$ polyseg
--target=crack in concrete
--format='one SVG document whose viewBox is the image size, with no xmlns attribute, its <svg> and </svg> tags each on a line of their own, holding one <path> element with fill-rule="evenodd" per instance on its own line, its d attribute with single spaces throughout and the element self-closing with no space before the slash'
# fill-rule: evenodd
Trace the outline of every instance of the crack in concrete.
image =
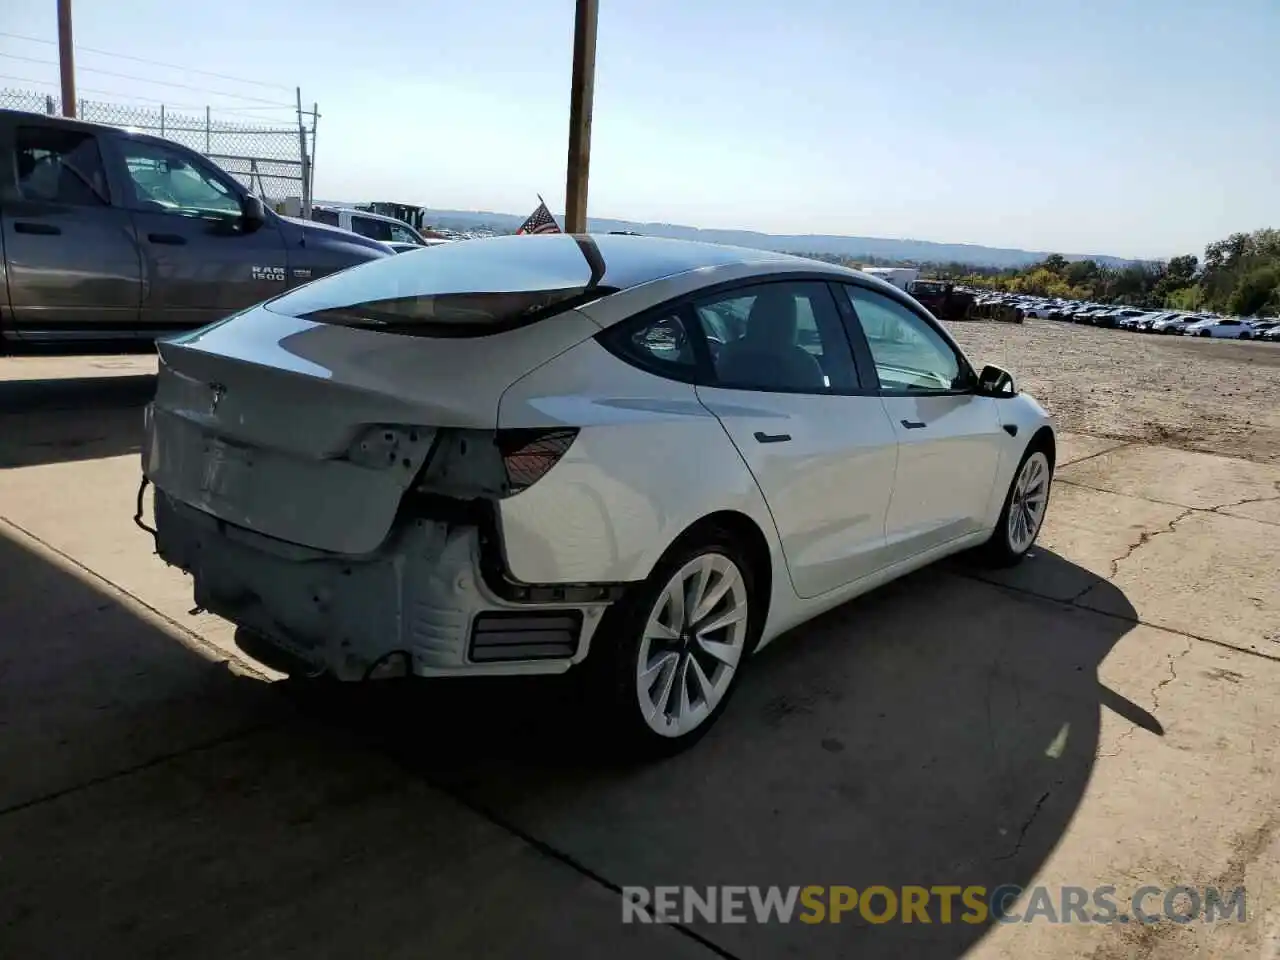
<svg viewBox="0 0 1280 960">
<path fill-rule="evenodd" d="M 1023 821 L 1016 841 L 1012 850 L 1005 854 L 992 858 L 992 862 L 999 862 L 1013 859 L 1019 854 L 1024 844 L 1027 833 L 1040 813 L 1051 794 L 1052 790 L 1047 790 L 1039 798 L 1027 818 Z"/>
<path fill-rule="evenodd" d="M 1196 512 L 1195 508 L 1188 508 L 1167 523 L 1166 529 L 1153 531 L 1143 530 L 1135 543 L 1129 546 L 1123 554 L 1111 560 L 1111 569 L 1110 578 L 1115 578 L 1118 574 L 1120 564 L 1128 559 L 1139 549 L 1157 537 L 1174 532 L 1177 524 L 1186 519 Z"/>
<path fill-rule="evenodd" d="M 1179 661 L 1189 655 L 1197 638 L 1186 636 L 1186 645 L 1180 653 L 1170 653 L 1167 657 L 1168 676 L 1156 683 L 1148 694 L 1152 704 L 1150 712 L 1155 717 L 1160 706 L 1160 696 L 1163 689 L 1178 678 L 1175 665 Z M 1135 724 L 1131 723 L 1130 727 L 1117 737 L 1115 750 L 1109 753 L 1099 753 L 1100 758 L 1117 758 L 1139 727 Z"/>
<path fill-rule="evenodd" d="M 1280 480 L 1272 481 L 1272 486 L 1276 489 L 1277 493 L 1272 495 L 1260 497 L 1248 498 L 1239 501 L 1217 505 L 1211 508 L 1209 512 L 1217 513 L 1223 510 L 1250 504 L 1275 501 L 1280 500 Z"/>
</svg>

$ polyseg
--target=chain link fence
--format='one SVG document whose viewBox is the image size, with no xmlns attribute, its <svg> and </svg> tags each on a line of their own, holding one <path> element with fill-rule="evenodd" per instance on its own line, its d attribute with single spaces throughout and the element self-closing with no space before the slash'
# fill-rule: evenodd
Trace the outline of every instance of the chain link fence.
<svg viewBox="0 0 1280 960">
<path fill-rule="evenodd" d="M 267 126 L 233 123 L 212 119 L 209 107 L 203 116 L 168 111 L 163 105 L 154 108 L 79 99 L 76 112 L 78 119 L 149 133 L 180 143 L 206 156 L 251 191 L 279 210 L 287 198 L 298 198 L 302 210 L 309 210 L 314 176 L 315 112 L 300 112 L 296 123 Z M 52 115 L 61 115 L 60 97 L 8 88 L 0 90 L 0 108 Z"/>
</svg>

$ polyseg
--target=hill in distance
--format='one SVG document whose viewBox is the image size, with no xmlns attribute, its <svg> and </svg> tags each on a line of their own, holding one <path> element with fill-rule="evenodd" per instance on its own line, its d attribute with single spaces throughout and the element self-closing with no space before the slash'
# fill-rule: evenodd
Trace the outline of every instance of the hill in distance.
<svg viewBox="0 0 1280 960">
<path fill-rule="evenodd" d="M 663 223 L 648 223 L 588 217 L 588 229 L 593 232 L 631 231 L 645 235 L 710 242 L 783 252 L 823 254 L 860 258 L 927 263 L 962 263 L 976 266 L 1021 267 L 1043 260 L 1051 251 L 1042 252 L 959 243 L 945 243 L 918 240 L 826 235 L 776 235 L 744 230 L 710 229 Z M 465 230 L 484 228 L 514 231 L 524 220 L 526 216 L 494 212 L 427 209 L 427 223 L 448 229 Z M 1063 254 L 1069 260 L 1092 259 L 1107 266 L 1121 266 L 1134 261 L 1109 255 Z"/>
</svg>

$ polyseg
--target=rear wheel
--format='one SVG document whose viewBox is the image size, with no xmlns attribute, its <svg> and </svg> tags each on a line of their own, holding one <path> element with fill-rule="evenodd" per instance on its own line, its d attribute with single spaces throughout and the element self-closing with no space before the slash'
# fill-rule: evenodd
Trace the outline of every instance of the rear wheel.
<svg viewBox="0 0 1280 960">
<path fill-rule="evenodd" d="M 1035 542 L 1046 514 L 1052 479 L 1052 467 L 1047 453 L 1041 446 L 1032 446 L 1024 454 L 1009 489 L 997 526 L 983 549 L 984 558 L 991 564 L 997 566 L 1011 566 L 1021 561 Z"/>
<path fill-rule="evenodd" d="M 760 626 L 752 571 L 743 552 L 727 534 L 716 533 L 671 551 L 647 580 L 611 609 L 596 634 L 587 677 L 604 697 L 603 708 L 625 750 L 643 755 L 668 755 L 687 748 L 703 736 L 727 706 L 745 658 L 754 645 Z"/>
</svg>

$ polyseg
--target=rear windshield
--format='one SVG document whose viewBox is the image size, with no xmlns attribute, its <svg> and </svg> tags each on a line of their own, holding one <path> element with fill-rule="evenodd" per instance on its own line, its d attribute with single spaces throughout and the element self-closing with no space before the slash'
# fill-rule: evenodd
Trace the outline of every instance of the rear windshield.
<svg viewBox="0 0 1280 960">
<path fill-rule="evenodd" d="M 592 268 L 577 245 L 568 238 L 510 237 L 445 244 L 375 260 L 316 281 L 268 302 L 265 307 L 273 312 L 309 320 L 384 331 L 429 336 L 479 336 L 538 321 L 615 292 L 611 287 L 593 284 Z"/>
</svg>

